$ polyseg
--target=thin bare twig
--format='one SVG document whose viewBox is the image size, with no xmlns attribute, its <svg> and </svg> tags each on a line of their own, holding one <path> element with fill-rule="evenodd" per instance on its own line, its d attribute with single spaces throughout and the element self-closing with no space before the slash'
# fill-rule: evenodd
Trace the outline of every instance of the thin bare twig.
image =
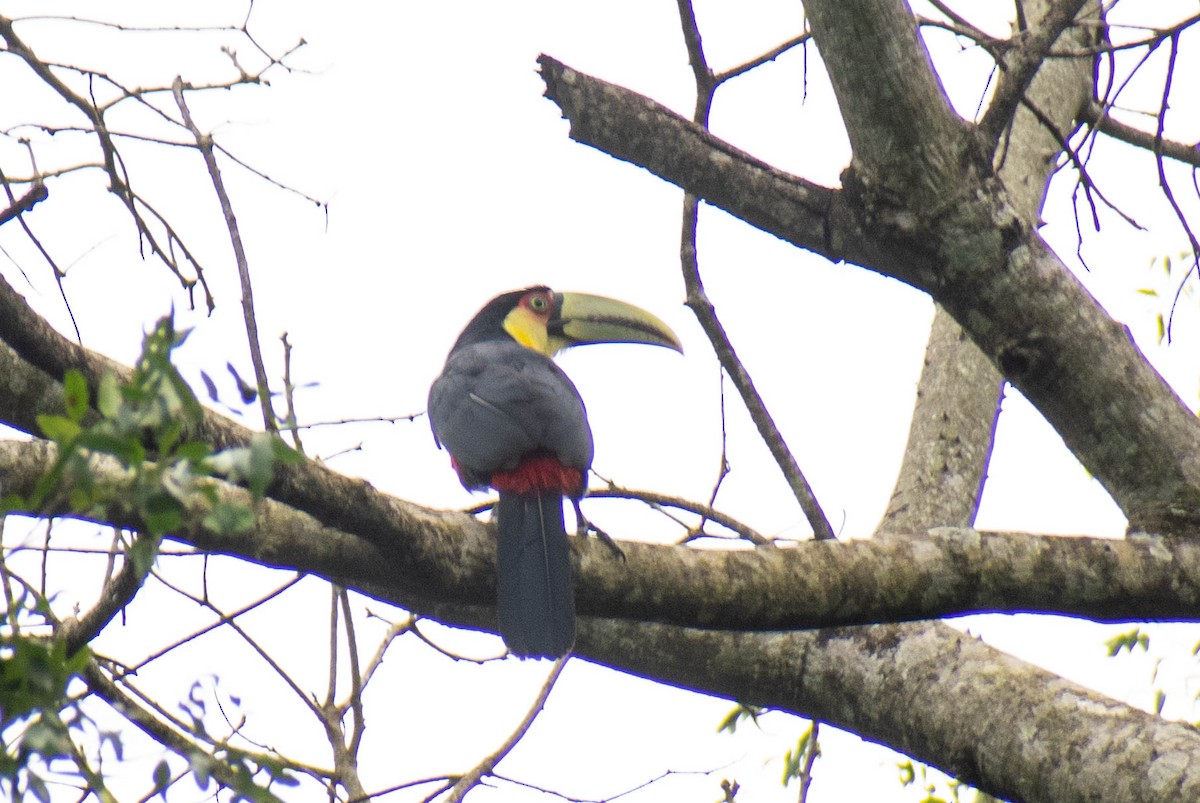
<svg viewBox="0 0 1200 803">
<path fill-rule="evenodd" d="M 699 270 L 696 246 L 699 200 L 694 194 L 685 193 L 680 253 L 688 305 L 692 310 L 709 339 L 722 366 L 739 392 L 764 442 L 775 459 L 812 528 L 816 539 L 833 539 L 834 532 L 801 470 L 733 346 L 705 292 Z M 678 0 L 682 28 L 697 89 L 696 104 L 693 121 L 707 129 L 713 98 L 719 83 L 707 65 L 700 34 L 690 0 Z"/>
<path fill-rule="evenodd" d="M 271 393 L 262 355 L 258 333 L 248 261 L 243 245 L 239 227 L 214 154 L 211 135 L 202 133 L 193 120 L 184 97 L 185 86 L 181 77 L 176 77 L 171 88 L 184 123 L 195 138 L 197 147 L 202 155 L 217 195 L 228 230 L 241 284 L 243 315 L 265 428 L 270 432 L 278 432 L 278 427 L 271 403 Z"/>
<path fill-rule="evenodd" d="M 495 752 L 487 756 L 468 772 L 461 776 L 450 790 L 444 803 L 460 803 L 464 796 L 498 765 L 525 735 L 542 709 L 554 685 L 570 657 L 570 653 L 555 662 L 551 671 L 533 704 L 521 722 L 517 727 Z"/>
<path fill-rule="evenodd" d="M 176 720 L 169 724 L 145 709 L 126 693 L 119 684 L 107 675 L 95 658 L 88 663 L 83 677 L 92 693 L 107 703 L 117 712 L 155 741 L 185 759 L 190 759 L 198 751 L 207 752 L 188 736 L 182 722 Z M 255 763 L 279 765 L 326 782 L 333 775 L 332 771 L 297 762 L 273 752 L 268 755 L 248 755 Z M 215 780 L 227 787 L 236 788 L 241 780 L 228 765 L 220 761 L 214 761 L 208 767 Z"/>
<path fill-rule="evenodd" d="M 128 549 L 121 569 L 104 587 L 96 604 L 81 617 L 64 620 L 61 630 L 69 654 L 73 654 L 89 642 L 128 604 L 142 587 L 150 572 L 150 564 L 139 566 L 138 561 L 130 560 Z M 157 541 L 160 537 L 142 533 L 137 539 L 151 538 Z"/>
<path fill-rule="evenodd" d="M 38 187 L 41 187 L 41 197 L 27 204 L 29 209 L 47 195 L 42 178 L 37 169 L 32 148 L 27 140 L 23 140 L 29 152 L 34 175 L 33 186 L 28 194 L 19 201 L 14 197 L 10 183 L 1 170 L 0 181 L 10 202 L 6 213 L 11 210 L 25 234 L 50 266 L 62 299 L 74 329 L 77 341 L 82 343 L 81 333 L 63 284 L 65 273 L 58 265 L 26 222 L 23 212 L 28 210 L 22 208 L 28 198 L 38 196 Z"/>
<path fill-rule="evenodd" d="M 284 351 L 284 373 L 283 377 L 284 391 L 284 397 L 286 406 L 283 424 L 283 428 L 290 432 L 295 450 L 301 454 L 306 454 L 300 437 L 295 404 L 295 386 L 292 380 L 291 369 L 292 345 L 289 340 L 288 333 L 284 332 L 281 336 L 281 340 Z"/>
<path fill-rule="evenodd" d="M 1154 149 L 1159 185 L 1188 239 L 1192 252 L 1192 264 L 1184 275 L 1176 291 L 1168 318 L 1166 329 L 1167 338 L 1170 343 L 1175 311 L 1183 290 L 1190 278 L 1200 265 L 1200 243 L 1186 215 L 1176 200 L 1165 171 L 1162 150 L 1163 135 L 1167 113 L 1170 106 L 1169 101 L 1174 78 L 1180 33 L 1174 33 L 1170 38 L 1169 60 L 1165 77 L 1155 137 Z"/>
<path fill-rule="evenodd" d="M 148 244 L 151 250 L 177 277 L 189 293 L 197 281 L 202 285 L 210 312 L 214 305 L 213 297 L 200 266 L 163 217 L 132 189 L 125 165 L 108 129 L 103 110 L 71 89 L 52 69 L 52 65 L 42 60 L 16 33 L 11 18 L 0 16 L 0 38 L 4 41 L 7 51 L 16 55 L 51 89 L 71 105 L 79 109 L 92 124 L 90 132 L 97 136 L 105 170 L 109 177 L 110 189 L 124 204 L 132 217 L 140 242 Z M 164 227 L 167 243 L 161 244 L 142 215 L 139 205 L 149 211 Z M 176 245 L 180 246 L 183 256 L 194 267 L 196 278 L 184 277 L 174 250 Z"/>
<path fill-rule="evenodd" d="M 688 528 L 689 532 L 698 531 L 705 520 L 710 521 L 735 533 L 741 538 L 759 546 L 769 546 L 772 542 L 752 528 L 734 518 L 715 509 L 710 505 L 704 505 L 685 498 L 649 491 L 626 488 L 608 481 L 608 487 L 604 489 L 589 490 L 588 498 L 621 498 L 634 499 L 656 507 L 672 507 L 701 517 L 701 525 Z"/>
<path fill-rule="evenodd" d="M 718 85 L 772 61 L 795 47 L 806 44 L 811 38 L 811 32 L 807 31 L 789 39 L 761 55 L 742 64 L 713 75 L 715 81 Z"/>
</svg>

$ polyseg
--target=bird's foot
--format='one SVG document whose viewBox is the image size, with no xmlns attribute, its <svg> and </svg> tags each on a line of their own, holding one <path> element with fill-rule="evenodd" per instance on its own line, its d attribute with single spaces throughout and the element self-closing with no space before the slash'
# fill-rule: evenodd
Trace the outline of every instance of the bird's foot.
<svg viewBox="0 0 1200 803">
<path fill-rule="evenodd" d="M 577 535 L 581 538 L 586 538 L 593 533 L 610 551 L 614 556 L 624 562 L 626 561 L 625 553 L 611 536 L 594 524 L 584 516 L 577 500 L 572 500 L 575 510 L 577 525 Z"/>
</svg>

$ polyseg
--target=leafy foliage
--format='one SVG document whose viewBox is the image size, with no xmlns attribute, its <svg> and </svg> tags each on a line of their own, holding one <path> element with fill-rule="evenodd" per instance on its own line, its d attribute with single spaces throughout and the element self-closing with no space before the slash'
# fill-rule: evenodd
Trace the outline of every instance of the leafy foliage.
<svg viewBox="0 0 1200 803">
<path fill-rule="evenodd" d="M 46 614 L 45 600 L 23 588 L 12 599 L 7 614 L 8 626 L 0 638 L 0 789 L 8 799 L 19 800 L 30 798 L 41 801 L 49 800 L 49 792 L 43 770 L 60 758 L 75 762 L 75 749 L 71 731 L 81 729 L 90 722 L 70 697 L 68 685 L 83 669 L 91 655 L 85 648 L 68 655 L 65 642 L 22 635 L 17 626 L 19 619 L 30 614 Z"/>
<path fill-rule="evenodd" d="M 255 524 L 253 509 L 224 501 L 210 479 L 219 476 L 244 484 L 259 499 L 271 481 L 276 463 L 301 459 L 276 437 L 261 433 L 250 444 L 213 454 L 206 444 L 185 438 L 204 416 L 198 400 L 171 361 L 171 352 L 185 341 L 189 331 L 178 331 L 171 314 L 160 319 L 143 340 L 143 350 L 128 383 L 107 373 L 93 390 L 81 373 L 71 370 L 64 378 L 64 414 L 38 417 L 42 433 L 57 446 L 57 457 L 27 498 L 11 494 L 0 500 L 0 516 L 13 512 L 36 512 L 65 504 L 79 516 L 138 522 L 141 529 L 125 549 L 126 568 L 133 573 L 123 605 L 140 588 L 154 565 L 163 536 L 183 525 L 189 509 L 202 502 L 204 527 L 223 533 L 247 531 Z M 57 628 L 47 599 L 0 570 L 8 605 L 6 627 L 0 633 L 0 785 L 10 799 L 50 800 L 45 771 L 53 764 L 58 775 L 63 758 L 77 770 L 81 786 L 103 801 L 114 800 L 76 745 L 79 730 L 90 730 L 92 743 L 106 744 L 121 758 L 120 737 L 100 732 L 69 692 L 73 682 L 84 673 L 92 657 L 86 646 L 71 652 L 66 638 L 31 633 L 28 622 Z M 279 800 L 268 787 L 297 783 L 283 767 L 211 738 L 212 752 L 195 751 L 188 756 L 188 772 L 174 775 L 165 760 L 152 773 L 153 790 L 159 795 L 181 777 L 191 774 L 201 789 L 208 789 L 216 772 L 238 800 L 262 802 Z M 126 475 L 116 484 L 94 469 L 101 454 L 117 461 Z M 201 717 L 192 716 L 195 735 L 206 736 Z M 266 775 L 266 787 L 256 780 Z"/>
</svg>

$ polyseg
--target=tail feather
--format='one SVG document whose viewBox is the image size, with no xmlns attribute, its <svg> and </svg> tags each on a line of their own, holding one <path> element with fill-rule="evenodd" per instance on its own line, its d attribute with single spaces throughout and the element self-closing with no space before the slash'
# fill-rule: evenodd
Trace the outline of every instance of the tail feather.
<svg viewBox="0 0 1200 803">
<path fill-rule="evenodd" d="M 498 520 L 497 573 L 497 606 L 500 633 L 511 652 L 522 657 L 561 657 L 572 647 L 575 633 L 575 616 L 569 545 L 565 529 L 561 493 L 545 492 L 538 494 L 518 494 L 501 492 L 496 513 Z"/>
</svg>

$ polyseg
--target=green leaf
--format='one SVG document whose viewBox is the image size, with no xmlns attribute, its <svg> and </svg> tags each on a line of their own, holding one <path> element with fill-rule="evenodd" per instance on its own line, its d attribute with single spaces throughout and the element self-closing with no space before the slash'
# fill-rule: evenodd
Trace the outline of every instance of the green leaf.
<svg viewBox="0 0 1200 803">
<path fill-rule="evenodd" d="M 1148 651 L 1149 636 L 1138 628 L 1134 628 L 1133 630 L 1116 635 L 1105 642 L 1109 657 L 1115 656 L 1123 649 L 1132 652 L 1135 647 L 1139 647 L 1144 651 Z"/>
<path fill-rule="evenodd" d="M 86 489 L 79 487 L 74 487 L 69 494 L 69 504 L 73 512 L 78 513 L 82 513 L 91 509 L 95 501 L 91 493 Z"/>
<path fill-rule="evenodd" d="M 148 530 L 155 535 L 163 535 L 180 529 L 182 525 L 182 518 L 179 508 L 164 507 L 151 510 L 147 509 L 144 515 L 145 521 Z"/>
<path fill-rule="evenodd" d="M 272 445 L 276 462 L 286 465 L 295 465 L 304 462 L 304 456 L 290 446 L 279 437 L 272 437 Z"/>
<path fill-rule="evenodd" d="M 110 428 L 102 426 L 91 428 L 83 432 L 78 441 L 78 445 L 89 450 L 114 456 L 126 467 L 134 467 L 139 466 L 145 462 L 147 457 L 145 447 L 135 435 L 123 436 L 113 433 Z"/>
<path fill-rule="evenodd" d="M 758 707 L 741 704 L 737 704 L 721 722 L 718 727 L 718 732 L 727 731 L 732 734 L 735 733 L 738 725 L 742 719 L 749 719 L 757 725 L 758 717 L 764 710 Z"/>
<path fill-rule="evenodd" d="M 63 382 L 67 416 L 73 421 L 77 423 L 81 421 L 88 410 L 90 402 L 87 382 L 79 371 L 71 369 L 66 372 Z"/>
<path fill-rule="evenodd" d="M 153 771 L 152 776 L 154 783 L 154 793 L 161 793 L 165 791 L 171 780 L 171 771 L 169 766 L 165 759 L 157 765 Z"/>
<path fill-rule="evenodd" d="M 152 537 L 139 537 L 127 551 L 126 556 L 139 576 L 144 576 L 148 574 L 157 556 L 159 548 L 159 539 Z"/>
<path fill-rule="evenodd" d="M 232 534 L 251 530 L 256 522 L 253 511 L 245 506 L 218 502 L 203 521 L 203 525 L 212 532 L 219 534 Z"/>
<path fill-rule="evenodd" d="M 61 446 L 71 443 L 80 434 L 81 430 L 80 424 L 69 418 L 61 416 L 39 415 L 36 420 L 44 435 Z"/>
<path fill-rule="evenodd" d="M 268 433 L 258 433 L 251 439 L 249 468 L 246 477 L 249 489 L 256 498 L 261 498 L 273 477 L 276 450 L 274 444 L 279 439 Z"/>
<path fill-rule="evenodd" d="M 197 464 L 209 457 L 212 451 L 208 444 L 198 441 L 191 441 L 182 444 L 176 449 L 174 453 L 177 458 L 187 461 L 193 464 Z"/>
<path fill-rule="evenodd" d="M 106 372 L 100 382 L 97 398 L 97 407 L 103 417 L 107 419 L 115 419 L 123 402 L 123 397 L 116 376 L 111 372 Z"/>
</svg>

